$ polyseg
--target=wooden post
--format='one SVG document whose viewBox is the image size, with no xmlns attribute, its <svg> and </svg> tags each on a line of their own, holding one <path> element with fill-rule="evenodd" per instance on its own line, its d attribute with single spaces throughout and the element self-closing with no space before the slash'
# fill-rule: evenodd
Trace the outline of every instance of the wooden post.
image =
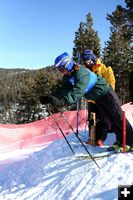
<svg viewBox="0 0 133 200">
<path fill-rule="evenodd" d="M 90 122 L 89 120 L 90 126 L 89 125 L 90 128 L 90 144 L 94 146 L 95 146 L 96 142 L 96 113 L 92 112 L 90 114 Z"/>
</svg>

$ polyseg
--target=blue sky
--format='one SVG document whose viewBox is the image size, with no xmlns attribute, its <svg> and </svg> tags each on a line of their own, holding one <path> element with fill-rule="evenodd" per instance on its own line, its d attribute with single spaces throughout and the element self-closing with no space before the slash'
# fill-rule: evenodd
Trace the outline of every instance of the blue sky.
<svg viewBox="0 0 133 200">
<path fill-rule="evenodd" d="M 43 67 L 52 65 L 56 57 L 60 54 L 66 51 L 70 54 L 72 54 L 74 44 L 73 42 L 75 38 L 75 32 L 78 30 L 80 21 L 86 22 L 86 15 L 90 12 L 93 18 L 93 28 L 98 31 L 98 35 L 101 41 L 101 46 L 104 47 L 104 42 L 109 39 L 110 29 L 109 30 L 110 24 L 106 19 L 107 13 L 111 14 L 111 13 L 115 11 L 117 5 L 121 5 L 125 7 L 126 5 L 124 0 L 69 0 L 65 1 L 59 0 L 0 0 L 0 67 L 7 68 L 24 68 L 35 69 Z"/>
</svg>

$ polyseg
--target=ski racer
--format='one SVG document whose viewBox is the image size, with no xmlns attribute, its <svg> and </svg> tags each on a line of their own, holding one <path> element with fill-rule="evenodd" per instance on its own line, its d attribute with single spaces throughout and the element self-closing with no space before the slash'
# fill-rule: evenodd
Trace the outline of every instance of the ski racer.
<svg viewBox="0 0 133 200">
<path fill-rule="evenodd" d="M 116 142 L 111 146 L 109 150 L 113 150 L 115 149 L 122 148 L 123 136 L 122 132 L 123 118 L 123 114 L 122 110 L 120 106 L 119 100 L 115 92 L 112 88 L 106 81 L 103 77 L 97 75 L 88 69 L 83 66 L 80 66 L 75 62 L 73 60 L 69 55 L 68 53 L 64 52 L 55 59 L 55 61 L 54 66 L 64 75 L 62 80 L 62 84 L 55 92 L 48 96 L 40 96 L 40 103 L 43 104 L 50 104 L 57 107 L 62 107 L 66 105 L 71 105 L 76 103 L 80 98 L 84 96 L 87 100 L 92 100 L 96 102 L 98 110 L 99 110 L 100 118 L 101 119 L 107 118 L 112 123 L 116 136 Z M 133 131 L 132 127 L 126 118 L 126 132 L 127 130 L 126 145 L 127 143 L 126 149 L 127 151 L 132 149 L 133 147 Z"/>
</svg>

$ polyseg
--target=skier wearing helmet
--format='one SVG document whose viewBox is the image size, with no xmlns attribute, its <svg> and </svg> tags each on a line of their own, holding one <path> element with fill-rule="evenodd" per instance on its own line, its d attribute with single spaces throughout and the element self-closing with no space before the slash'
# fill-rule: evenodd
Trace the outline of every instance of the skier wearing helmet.
<svg viewBox="0 0 133 200">
<path fill-rule="evenodd" d="M 116 136 L 117 141 L 108 149 L 111 150 L 118 149 L 123 150 L 122 146 L 123 136 L 122 132 L 123 116 L 122 110 L 119 103 L 119 100 L 116 94 L 111 87 L 102 76 L 97 75 L 88 69 L 83 66 L 79 66 L 78 64 L 74 62 L 72 58 L 65 52 L 57 57 L 55 60 L 54 66 L 60 71 L 64 74 L 61 87 L 57 89 L 54 93 L 49 96 L 41 96 L 40 99 L 40 103 L 42 104 L 46 104 L 50 103 L 50 104 L 58 107 L 62 107 L 66 105 L 70 105 L 75 104 L 78 100 L 84 96 L 87 100 L 91 100 L 95 101 L 99 110 L 100 115 L 101 113 L 101 118 L 107 118 L 112 122 L 113 126 Z M 133 132 L 132 128 L 130 124 L 127 119 L 127 128 L 126 126 L 127 132 L 127 144 L 127 150 L 131 150 L 133 146 Z"/>
<path fill-rule="evenodd" d="M 103 64 L 99 58 L 97 59 L 96 55 L 94 54 L 92 50 L 88 49 L 84 50 L 81 56 L 82 60 L 86 67 L 96 74 L 97 74 L 105 78 L 108 84 L 114 89 L 115 89 L 115 79 L 113 71 L 111 67 L 107 67 Z M 107 133 L 113 131 L 108 129 L 112 128 L 111 127 L 111 125 L 107 118 L 105 118 L 101 120 L 100 117 L 97 107 L 97 105 L 93 102 L 88 100 L 88 121 L 90 121 L 90 113 L 92 112 L 96 113 L 97 122 L 96 125 L 96 145 L 101 146 L 102 146 L 107 136 Z"/>
</svg>

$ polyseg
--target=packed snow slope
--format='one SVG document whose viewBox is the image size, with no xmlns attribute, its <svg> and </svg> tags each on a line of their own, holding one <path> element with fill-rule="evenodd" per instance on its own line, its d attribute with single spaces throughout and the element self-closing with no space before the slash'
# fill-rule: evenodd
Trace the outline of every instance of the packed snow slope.
<svg viewBox="0 0 133 200">
<path fill-rule="evenodd" d="M 76 158 L 76 155 L 81 155 L 86 154 L 84 149 L 74 134 L 69 134 L 67 137 L 75 153 L 74 156 L 64 138 L 55 140 L 47 145 L 41 146 L 37 148 L 28 148 L 16 149 L 16 151 L 0 152 L 0 200 L 93 200 L 109 200 L 118 199 L 118 185 L 133 185 L 133 153 L 121 154 L 115 154 L 108 157 L 97 160 L 96 161 L 100 168 L 100 170 L 92 160 L 80 160 Z M 111 145 L 115 140 L 115 133 L 109 133 L 104 145 L 102 148 L 98 147 L 94 147 L 87 145 L 86 146 L 92 155 L 97 154 L 101 154 L 106 151 L 107 146 Z M 133 105 L 128 104 L 123 107 L 130 122 L 133 126 Z M 85 140 L 89 137 L 87 131 L 80 131 L 79 135 L 82 140 Z"/>
</svg>

